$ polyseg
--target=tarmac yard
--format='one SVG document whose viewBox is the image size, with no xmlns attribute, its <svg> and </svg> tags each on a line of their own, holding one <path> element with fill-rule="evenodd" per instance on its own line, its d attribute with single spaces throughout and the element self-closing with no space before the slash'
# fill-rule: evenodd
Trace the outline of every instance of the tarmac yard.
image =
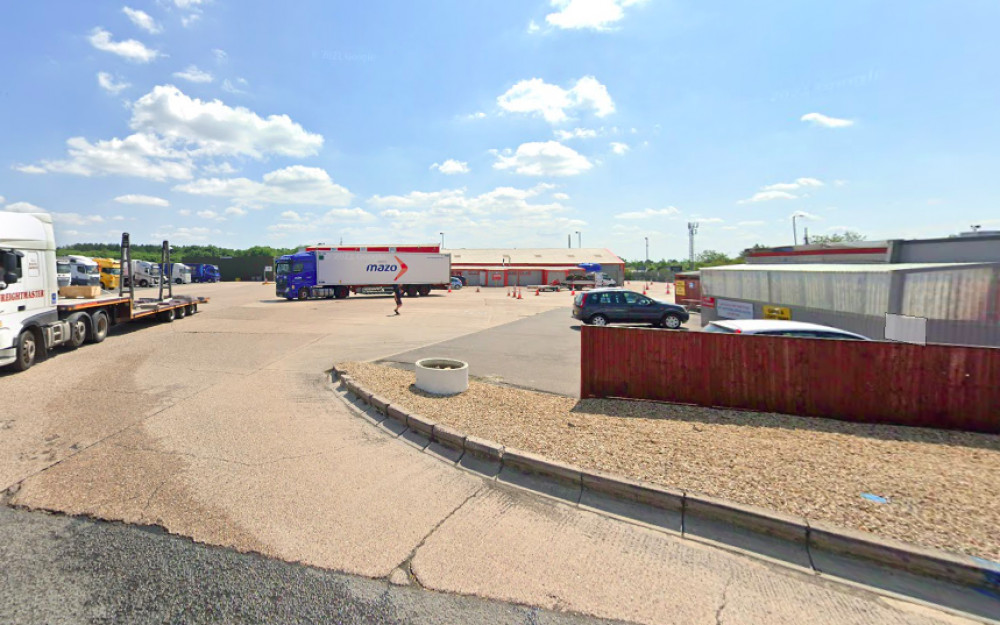
<svg viewBox="0 0 1000 625">
<path fill-rule="evenodd" d="M 163 528 L 170 534 L 225 549 L 177 555 L 161 566 L 182 568 L 198 559 L 232 560 L 233 551 L 259 553 L 275 566 L 296 563 L 377 580 L 385 590 L 398 583 L 417 592 L 436 591 L 476 597 L 537 608 L 640 623 L 974 623 L 934 608 L 899 600 L 803 571 L 696 542 L 647 526 L 565 504 L 464 472 L 389 436 L 357 416 L 334 393 L 327 372 L 335 362 L 391 360 L 393 356 L 474 335 L 487 342 L 492 331 L 511 343 L 502 326 L 548 311 L 563 310 L 569 317 L 570 295 L 562 292 L 511 300 L 502 289 L 464 290 L 405 300 L 401 316 L 393 315 L 391 297 L 360 296 L 347 299 L 291 302 L 275 298 L 273 286 L 254 283 L 185 285 L 176 292 L 212 297 L 196 316 L 170 323 L 118 329 L 104 343 L 56 353 L 24 374 L 0 373 L 0 485 L 6 506 L 21 509 L 0 515 L 0 560 L 9 581 L 29 578 L 58 605 L 18 611 L 24 623 L 56 621 L 54 610 L 87 605 L 99 590 L 99 571 L 79 562 L 79 574 L 45 584 L 58 565 L 41 541 L 35 558 L 16 552 L 30 542 L 18 533 L 26 523 L 49 533 L 47 511 Z M 449 613 L 444 621 L 425 616 L 376 622 L 500 622 L 473 611 Z M 213 621 L 210 616 L 182 617 L 201 604 L 182 598 L 162 602 L 177 609 L 154 620 Z M 305 608 L 305 598 L 290 592 L 283 622 Z M 2 594 L 4 606 L 30 601 L 15 594 Z M 550 613 L 539 613 L 524 622 L 556 622 Z M 315 616 L 337 622 L 333 606 Z M 571 358 L 575 343 L 564 340 L 562 347 Z M 73 586 L 77 577 L 89 579 L 87 588 Z M 508 357 L 515 359 L 517 343 L 508 345 Z M 17 577 L 31 563 L 33 574 Z"/>
</svg>

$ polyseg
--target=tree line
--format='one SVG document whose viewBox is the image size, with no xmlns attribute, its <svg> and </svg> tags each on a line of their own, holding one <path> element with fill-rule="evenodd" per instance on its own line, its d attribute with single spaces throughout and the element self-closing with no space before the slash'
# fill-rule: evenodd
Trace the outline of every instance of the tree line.
<svg viewBox="0 0 1000 625">
<path fill-rule="evenodd" d="M 277 257 L 283 255 L 295 253 L 299 248 L 276 248 L 268 246 L 255 246 L 245 249 L 224 248 L 211 245 L 171 245 L 171 260 L 182 263 L 187 259 L 219 258 L 226 257 L 237 258 L 255 256 Z M 120 258 L 120 246 L 106 243 L 79 243 L 67 246 L 57 247 L 57 255 L 77 255 L 101 258 Z M 157 262 L 161 260 L 162 245 L 150 244 L 133 244 L 131 248 L 132 259 Z"/>
</svg>

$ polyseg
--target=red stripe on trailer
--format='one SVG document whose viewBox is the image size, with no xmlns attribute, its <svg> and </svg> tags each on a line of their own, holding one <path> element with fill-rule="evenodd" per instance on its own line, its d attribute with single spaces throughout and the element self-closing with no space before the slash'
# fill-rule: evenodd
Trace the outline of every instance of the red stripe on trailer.
<svg viewBox="0 0 1000 625">
<path fill-rule="evenodd" d="M 373 247 L 307 247 L 305 251 L 347 251 L 358 252 L 362 251 L 373 252 L 419 253 L 440 253 L 440 246 L 375 246 Z"/>
</svg>

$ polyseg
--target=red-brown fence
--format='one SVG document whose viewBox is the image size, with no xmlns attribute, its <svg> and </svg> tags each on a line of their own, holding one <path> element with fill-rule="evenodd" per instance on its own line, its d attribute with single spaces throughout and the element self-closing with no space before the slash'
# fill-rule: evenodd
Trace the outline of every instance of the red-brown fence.
<svg viewBox="0 0 1000 625">
<path fill-rule="evenodd" d="M 618 397 L 736 408 L 873 423 L 886 423 L 994 433 L 1000 433 L 1000 349 L 994 348 L 752 336 L 628 328 L 583 326 L 581 339 L 581 398 Z"/>
</svg>

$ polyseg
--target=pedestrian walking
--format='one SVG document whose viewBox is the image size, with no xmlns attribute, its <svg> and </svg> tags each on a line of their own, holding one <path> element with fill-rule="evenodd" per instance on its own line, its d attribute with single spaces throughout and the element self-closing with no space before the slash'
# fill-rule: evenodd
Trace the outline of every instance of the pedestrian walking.
<svg viewBox="0 0 1000 625">
<path fill-rule="evenodd" d="M 396 306 L 394 311 L 396 315 L 400 314 L 399 310 L 403 303 L 402 300 L 402 290 L 399 284 L 395 284 L 393 287 L 393 293 L 395 301 Z"/>
</svg>

